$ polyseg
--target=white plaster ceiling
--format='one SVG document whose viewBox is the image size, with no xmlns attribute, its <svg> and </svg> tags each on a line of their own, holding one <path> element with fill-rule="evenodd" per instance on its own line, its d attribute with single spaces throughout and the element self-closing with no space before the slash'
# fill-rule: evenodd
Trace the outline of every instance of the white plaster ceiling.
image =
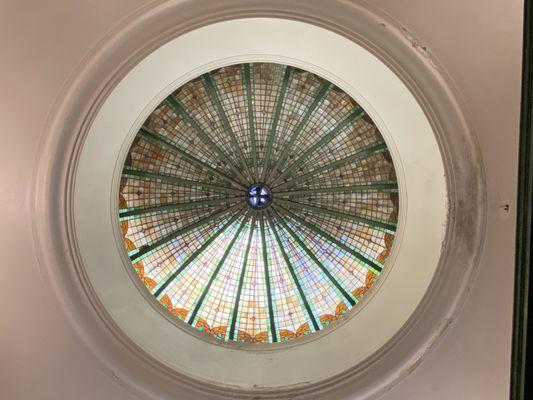
<svg viewBox="0 0 533 400">
<path fill-rule="evenodd" d="M 85 57 L 120 20 L 151 2 L 145 1 L 79 1 L 51 0 L 43 3 L 26 4 L 14 1 L 3 1 L 0 14 L 0 41 L 3 55 L 0 61 L 0 105 L 4 145 L 0 148 L 3 219 L 0 235 L 3 253 L 0 298 L 4 308 L 0 324 L 2 360 L 0 364 L 0 399 L 123 399 L 146 398 L 121 382 L 120 374 L 101 361 L 78 336 L 53 293 L 49 280 L 37 257 L 30 218 L 33 174 L 43 127 L 62 87 Z M 509 379 L 514 249 L 514 214 L 520 85 L 522 1 L 484 1 L 483 8 L 477 0 L 452 0 L 445 2 L 376 0 L 371 8 L 394 19 L 415 48 L 437 64 L 442 74 L 454 82 L 469 123 L 478 139 L 486 173 L 488 206 L 485 243 L 476 277 L 458 318 L 451 324 L 442 340 L 403 381 L 380 398 L 385 399 L 503 399 L 507 397 Z M 316 0 L 305 3 L 324 7 L 325 1 Z"/>
</svg>

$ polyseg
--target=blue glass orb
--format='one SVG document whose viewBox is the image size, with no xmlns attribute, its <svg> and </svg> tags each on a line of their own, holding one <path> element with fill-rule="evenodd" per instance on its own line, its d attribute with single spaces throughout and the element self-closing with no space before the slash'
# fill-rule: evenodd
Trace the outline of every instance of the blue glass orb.
<svg viewBox="0 0 533 400">
<path fill-rule="evenodd" d="M 251 186 L 248 190 L 247 195 L 247 200 L 250 206 L 256 209 L 262 209 L 271 204 L 272 198 L 271 192 L 269 188 L 264 184 L 255 184 Z"/>
</svg>

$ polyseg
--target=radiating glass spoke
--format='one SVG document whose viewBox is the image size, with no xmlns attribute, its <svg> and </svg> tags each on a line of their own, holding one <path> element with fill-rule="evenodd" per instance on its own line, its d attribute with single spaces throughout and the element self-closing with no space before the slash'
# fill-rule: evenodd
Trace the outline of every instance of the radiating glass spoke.
<svg viewBox="0 0 533 400">
<path fill-rule="evenodd" d="M 270 272 L 268 258 L 268 248 L 266 242 L 265 224 L 264 215 L 261 213 L 260 228 L 261 232 L 262 250 L 266 288 L 267 303 L 268 307 L 269 321 L 270 332 L 273 343 L 278 341 L 278 336 L 276 328 L 273 305 Z"/>
<path fill-rule="evenodd" d="M 228 193 L 239 194 L 245 193 L 245 191 L 233 188 L 230 188 L 205 182 L 195 181 L 170 175 L 131 168 L 124 168 L 122 172 L 122 176 L 150 180 L 173 184 L 177 186 L 182 186 L 204 188 L 219 192 Z"/>
<path fill-rule="evenodd" d="M 250 64 L 243 64 L 242 67 L 243 84 L 246 95 L 247 119 L 250 137 L 250 152 L 252 157 L 253 175 L 253 179 L 256 183 L 259 179 L 258 172 L 258 161 L 257 146 L 254 111 L 253 103 L 252 77 Z"/>
<path fill-rule="evenodd" d="M 241 233 L 249 216 L 251 211 L 249 210 L 245 216 L 243 221 L 241 221 L 237 230 L 220 259 L 215 268 L 208 282 L 204 288 L 194 307 L 192 312 L 189 317 L 188 322 L 189 324 L 194 325 L 199 311 L 205 299 L 208 294 L 212 284 L 217 277 L 228 256 L 233 249 L 234 245 Z"/>
<path fill-rule="evenodd" d="M 254 180 L 253 175 L 245 158 L 242 150 L 238 143 L 234 132 L 230 124 L 221 102 L 218 94 L 218 90 L 214 81 L 210 73 L 205 73 L 203 77 L 205 85 L 210 97 L 216 108 L 220 119 L 224 128 L 228 134 L 233 148 L 241 162 L 248 176 L 252 181 Z"/>
<path fill-rule="evenodd" d="M 236 175 L 235 176 L 240 178 L 239 180 L 242 184 L 245 180 L 242 172 L 237 169 L 236 165 L 224 152 L 210 137 L 192 116 L 190 116 L 183 104 L 173 95 L 170 95 L 166 100 L 166 101 L 176 114 L 182 118 L 189 126 L 193 128 L 202 141 L 221 158 Z"/>
<path fill-rule="evenodd" d="M 311 188 L 301 189 L 297 189 L 286 191 L 276 191 L 276 197 L 304 197 L 316 194 L 343 193 L 347 194 L 352 193 L 373 191 L 384 192 L 398 192 L 398 186 L 397 182 L 373 182 L 361 184 L 343 186 Z"/>
<path fill-rule="evenodd" d="M 282 206 L 274 205 L 275 209 L 280 206 L 279 212 L 284 212 L 290 217 L 295 220 L 300 224 L 331 242 L 335 244 L 359 260 L 368 268 L 373 269 L 376 273 L 380 273 L 382 271 L 382 267 L 378 262 L 374 261 L 362 254 L 358 251 L 348 246 L 338 239 L 332 235 L 312 224 L 308 222 L 291 211 L 289 209 Z"/>
<path fill-rule="evenodd" d="M 286 265 L 294 284 L 298 291 L 302 304 L 301 304 L 305 310 L 310 321 L 315 331 L 320 330 L 322 327 L 314 309 L 311 303 L 309 302 L 308 297 L 303 288 L 300 281 L 301 280 L 294 268 L 287 253 L 285 249 L 284 244 L 281 240 L 279 234 L 275 225 L 272 219 L 269 211 L 267 211 L 267 216 L 270 226 L 280 250 Z"/>
<path fill-rule="evenodd" d="M 196 222 L 183 227 L 157 240 L 132 251 L 129 254 L 131 261 L 134 262 L 138 261 L 169 242 L 199 227 L 209 223 L 215 219 L 225 214 L 229 214 L 238 208 L 242 208 L 242 204 L 238 204 L 227 209 L 218 210 L 212 214 L 199 220 Z"/>
<path fill-rule="evenodd" d="M 357 223 L 364 224 L 376 228 L 383 229 L 387 231 L 394 232 L 396 229 L 396 224 L 363 216 L 359 214 L 349 213 L 339 211 L 311 205 L 299 202 L 289 201 L 281 199 L 277 199 L 278 203 L 288 207 L 300 210 L 308 210 L 314 213 L 327 215 L 333 217 L 343 219 Z"/>
<path fill-rule="evenodd" d="M 139 136 L 151 143 L 164 149 L 169 151 L 171 153 L 179 156 L 183 158 L 193 165 L 204 169 L 224 180 L 226 180 L 232 183 L 237 187 L 246 188 L 242 183 L 230 176 L 222 172 L 196 157 L 192 155 L 168 141 L 166 138 L 143 127 L 139 132 Z"/>
<path fill-rule="evenodd" d="M 276 104 L 267 138 L 267 142 L 265 152 L 265 158 L 263 163 L 262 180 L 266 182 L 271 155 L 273 145 L 277 136 L 278 125 L 280 118 L 280 114 L 284 105 L 285 100 L 288 88 L 293 76 L 294 70 L 291 66 L 286 66 L 281 86 L 280 87 L 275 100 Z"/>
<path fill-rule="evenodd" d="M 189 256 L 181 266 L 174 271 L 171 275 L 166 278 L 160 286 L 155 289 L 154 295 L 157 299 L 161 294 L 168 286 L 171 283 L 200 255 L 232 224 L 241 216 L 244 211 L 244 208 L 241 208 L 238 212 L 231 217 L 223 226 L 210 237 L 195 251 Z"/>
<path fill-rule="evenodd" d="M 277 190 L 298 183 L 318 174 L 329 170 L 333 170 L 352 163 L 356 161 L 387 150 L 387 147 L 384 141 L 376 144 L 366 147 L 349 156 L 340 159 L 317 168 L 313 169 L 307 173 L 298 176 L 284 183 L 274 186 Z"/>
<path fill-rule="evenodd" d="M 237 337 L 235 335 L 236 324 L 239 313 L 239 309 L 242 291 L 246 274 L 251 244 L 253 235 L 254 235 L 257 218 L 255 214 L 252 216 L 252 220 L 247 242 L 240 274 L 237 292 L 235 299 L 234 305 L 231 311 L 229 321 L 231 321 L 230 328 L 228 335 L 229 340 L 237 340 Z"/>
<path fill-rule="evenodd" d="M 313 261 L 315 265 L 319 267 L 322 272 L 341 295 L 351 306 L 356 305 L 357 301 L 352 294 L 350 294 L 348 289 L 336 278 L 333 275 L 329 270 L 317 257 L 298 235 L 298 234 L 291 229 L 287 224 L 282 216 L 275 210 L 273 211 L 277 217 L 277 221 L 279 221 L 283 227 L 289 234 L 298 244 L 302 248 L 309 258 Z"/>
<path fill-rule="evenodd" d="M 119 216 L 120 220 L 125 220 L 149 214 L 163 212 L 194 209 L 212 205 L 231 204 L 238 201 L 242 202 L 242 196 L 238 196 L 234 197 L 230 197 L 218 199 L 198 200 L 189 202 L 164 204 L 151 207 L 141 207 L 126 209 L 121 209 L 119 212 Z"/>
<path fill-rule="evenodd" d="M 270 184 L 273 186 L 282 179 L 289 174 L 303 162 L 309 158 L 314 152 L 327 145 L 332 140 L 347 126 L 359 118 L 364 115 L 364 111 L 361 107 L 357 106 L 329 132 L 327 133 L 319 140 L 298 156 L 298 158 L 287 167 L 285 168 L 283 172 L 276 177 Z"/>
<path fill-rule="evenodd" d="M 293 146 L 300 134 L 307 124 L 316 109 L 323 100 L 328 92 L 332 85 L 329 81 L 323 81 L 317 90 L 314 97 L 315 97 L 313 101 L 308 108 L 303 118 L 293 131 L 287 144 L 276 162 L 272 168 L 266 180 L 267 182 L 277 170 L 285 161 L 288 156 L 291 152 Z"/>
</svg>

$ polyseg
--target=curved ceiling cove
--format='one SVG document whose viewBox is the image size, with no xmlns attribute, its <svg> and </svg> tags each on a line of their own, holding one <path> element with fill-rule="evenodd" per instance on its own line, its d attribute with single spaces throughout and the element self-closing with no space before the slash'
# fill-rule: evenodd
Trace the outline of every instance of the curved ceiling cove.
<svg viewBox="0 0 533 400">
<path fill-rule="evenodd" d="M 188 81 L 163 100 L 144 122 L 134 139 L 123 166 L 119 195 L 119 218 L 123 240 L 136 276 L 151 294 L 174 317 L 221 341 L 260 342 L 281 342 L 307 335 L 329 327 L 355 307 L 380 276 L 391 250 L 397 227 L 399 208 L 398 184 L 391 154 L 378 128 L 359 103 L 330 81 L 300 68 L 271 62 L 247 62 L 217 68 Z"/>
<path fill-rule="evenodd" d="M 448 208 L 449 179 L 464 175 L 449 174 L 437 140 L 449 140 L 425 114 L 424 109 L 401 78 L 357 41 L 308 23 L 272 18 L 244 18 L 202 25 L 167 38 L 109 85 L 109 94 L 101 97 L 79 142 L 79 155 L 69 172 L 75 171 L 69 195 L 75 276 L 89 289 L 90 304 L 97 305 L 99 320 L 129 346 L 124 354 L 136 353 L 145 372 L 138 382 L 172 375 L 167 398 L 186 390 L 198 394 L 191 384 L 211 387 L 219 398 L 241 398 L 245 391 L 272 393 L 273 398 L 283 398 L 314 384 L 329 391 L 336 379 L 355 382 L 361 392 L 379 377 L 380 386 L 395 378 L 404 364 L 396 354 L 418 355 L 432 339 L 433 326 L 422 330 L 417 318 L 440 318 L 452 309 L 462 289 L 464 270 L 459 262 L 441 259 L 449 232 L 448 212 L 466 212 L 464 208 Z M 425 301 L 443 261 L 456 272 L 446 276 L 446 302 Z M 438 112 L 447 124 L 458 114 L 446 107 Z M 442 306 L 442 311 L 421 314 L 421 303 Z M 465 133 L 459 123 L 445 132 Z M 461 139 L 453 151 L 466 150 Z M 468 253 L 451 252 L 455 258 Z"/>
</svg>

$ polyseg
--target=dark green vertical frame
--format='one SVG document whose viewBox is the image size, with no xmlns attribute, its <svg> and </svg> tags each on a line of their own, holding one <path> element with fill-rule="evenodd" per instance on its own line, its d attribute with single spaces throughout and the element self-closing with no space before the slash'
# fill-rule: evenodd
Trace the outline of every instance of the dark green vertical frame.
<svg viewBox="0 0 533 400">
<path fill-rule="evenodd" d="M 265 222 L 264 215 L 261 215 L 260 224 L 261 236 L 263 251 L 263 256 L 265 280 L 266 287 L 267 293 L 267 301 L 269 316 L 269 323 L 272 342 L 277 342 L 278 338 L 277 329 L 275 324 L 275 320 L 271 287 L 270 274 L 268 262 L 268 255 L 267 253 L 268 249 L 266 245 Z"/>
<path fill-rule="evenodd" d="M 530 288 L 531 277 L 530 273 L 531 267 L 532 241 L 533 187 L 533 62 L 532 36 L 533 12 L 531 0 L 525 0 L 524 18 L 522 99 L 519 153 L 516 247 L 515 292 L 512 360 L 511 371 L 511 389 L 510 396 L 511 400 L 524 400 L 533 398 L 533 369 L 532 362 L 533 356 L 527 354 L 528 347 L 533 350 L 532 333 L 528 334 L 528 327 L 533 319 L 529 305 L 533 304 Z"/>
</svg>

